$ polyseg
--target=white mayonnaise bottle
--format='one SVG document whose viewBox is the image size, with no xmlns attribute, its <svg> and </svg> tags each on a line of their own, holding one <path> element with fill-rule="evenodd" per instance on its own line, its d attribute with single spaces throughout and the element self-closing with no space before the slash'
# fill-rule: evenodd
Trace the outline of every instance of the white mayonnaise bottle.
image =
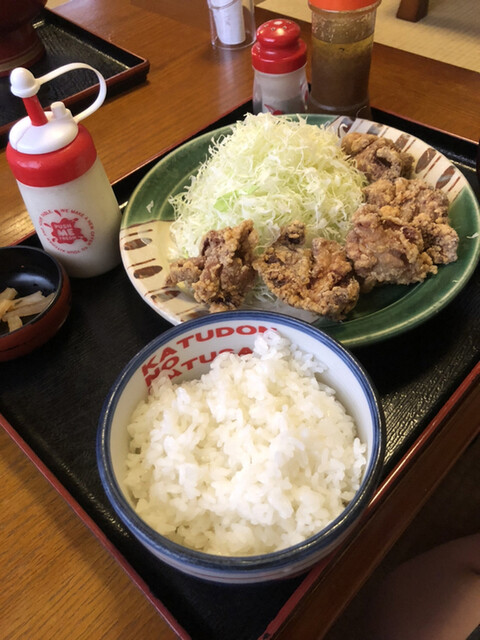
<svg viewBox="0 0 480 640">
<path fill-rule="evenodd" d="M 11 128 L 7 150 L 7 158 L 40 241 L 45 251 L 58 259 L 71 277 L 92 277 L 109 271 L 120 262 L 119 233 L 121 214 L 114 192 L 98 157 L 92 138 L 84 126 L 78 123 L 97 109 L 103 103 L 106 93 L 106 84 L 102 74 L 84 63 L 73 63 L 59 68 L 37 79 L 25 68 L 14 69 L 10 76 L 12 94 L 23 99 L 28 115 Z M 64 73 L 79 68 L 89 69 L 97 74 L 100 88 L 96 100 L 86 109 L 74 117 L 61 101 L 53 102 L 50 111 L 44 112 L 37 96 L 40 85 Z"/>
</svg>

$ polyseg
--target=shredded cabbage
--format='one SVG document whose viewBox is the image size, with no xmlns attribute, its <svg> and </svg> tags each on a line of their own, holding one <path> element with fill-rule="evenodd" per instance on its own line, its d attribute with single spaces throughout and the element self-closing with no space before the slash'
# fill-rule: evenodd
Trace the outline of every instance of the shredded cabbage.
<svg viewBox="0 0 480 640">
<path fill-rule="evenodd" d="M 338 136 L 327 128 L 309 124 L 300 115 L 295 119 L 274 116 L 268 112 L 255 115 L 247 114 L 245 119 L 233 124 L 232 133 L 210 143 L 209 157 L 201 166 L 184 190 L 169 200 L 174 210 L 175 219 L 171 226 L 175 257 L 190 257 L 198 255 L 200 240 L 209 230 L 235 226 L 247 219 L 252 219 L 259 238 L 258 251 L 262 250 L 277 238 L 280 227 L 296 219 L 306 224 L 307 245 L 315 235 L 343 242 L 350 225 L 351 216 L 362 201 L 362 189 L 366 180 L 342 151 Z"/>
</svg>

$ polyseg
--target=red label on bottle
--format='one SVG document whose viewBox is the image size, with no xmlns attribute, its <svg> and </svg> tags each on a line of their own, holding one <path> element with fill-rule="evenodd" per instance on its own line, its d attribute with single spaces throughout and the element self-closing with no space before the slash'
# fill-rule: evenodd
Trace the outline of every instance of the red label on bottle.
<svg viewBox="0 0 480 640">
<path fill-rule="evenodd" d="M 58 251 L 69 254 L 77 254 L 83 252 L 92 244 L 95 235 L 94 226 L 90 219 L 83 213 L 79 211 L 66 208 L 50 210 L 43 211 L 39 217 L 39 222 L 41 230 L 46 240 Z"/>
</svg>

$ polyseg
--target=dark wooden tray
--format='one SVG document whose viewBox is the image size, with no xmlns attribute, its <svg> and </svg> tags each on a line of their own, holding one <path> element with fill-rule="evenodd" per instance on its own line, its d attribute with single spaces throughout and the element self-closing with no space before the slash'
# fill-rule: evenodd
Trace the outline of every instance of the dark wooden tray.
<svg viewBox="0 0 480 640">
<path fill-rule="evenodd" d="M 33 25 L 45 48 L 45 55 L 29 68 L 35 77 L 39 77 L 63 65 L 74 62 L 81 62 L 91 65 L 104 76 L 107 86 L 107 99 L 132 86 L 145 80 L 149 69 L 149 61 L 101 38 L 70 21 L 48 10 L 44 9 Z M 89 101 L 92 94 L 96 93 L 97 79 L 94 73 L 86 70 L 76 70 L 51 81 L 41 87 L 38 96 L 43 107 L 47 109 L 53 101 L 62 101 L 70 108 L 74 107 L 77 113 Z M 22 100 L 11 94 L 9 76 L 0 78 L 0 144 L 5 145 L 12 124 L 26 115 Z"/>
<path fill-rule="evenodd" d="M 171 325 L 145 303 L 133 288 L 120 265 L 107 275 L 90 280 L 72 280 L 73 306 L 68 321 L 49 343 L 24 358 L 0 365 L 1 386 L 0 409 L 7 429 L 21 442 L 103 542 L 110 547 L 181 637 L 197 640 L 251 640 L 270 637 L 272 632 L 312 587 L 321 567 L 295 579 L 258 586 L 231 586 L 210 584 L 186 576 L 156 560 L 131 536 L 116 516 L 103 491 L 96 466 L 95 447 L 97 423 L 105 396 L 121 369 L 146 344 Z M 396 471 L 411 449 L 426 432 L 430 433 L 438 415 L 478 362 L 480 350 L 480 272 L 478 268 L 464 289 L 453 302 L 424 324 L 403 335 L 354 351 L 377 387 L 386 414 L 387 446 L 383 480 Z M 412 133 L 444 152 L 468 178 L 478 197 L 479 191 L 474 168 L 476 145 L 376 111 L 374 119 Z M 125 203 L 134 187 L 153 164 L 155 159 L 114 184 L 119 201 Z M 215 128 L 241 117 L 249 107 L 243 107 L 210 128 Z"/>
</svg>

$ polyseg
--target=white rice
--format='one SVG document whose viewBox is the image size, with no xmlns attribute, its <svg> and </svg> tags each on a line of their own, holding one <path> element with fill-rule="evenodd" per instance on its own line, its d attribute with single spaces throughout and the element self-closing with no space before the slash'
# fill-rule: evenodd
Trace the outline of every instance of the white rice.
<svg viewBox="0 0 480 640">
<path fill-rule="evenodd" d="M 126 482 L 134 499 L 137 513 L 154 529 L 174 541 L 207 553 L 233 556 L 263 554 L 299 543 L 319 531 L 339 515 L 358 489 L 365 465 L 366 446 L 360 442 L 352 419 L 335 397 L 334 391 L 319 381 L 319 374 L 326 368 L 309 354 L 305 354 L 276 332 L 270 330 L 257 338 L 253 354 L 240 356 L 223 352 L 213 361 L 210 371 L 198 379 L 174 385 L 166 375 L 155 381 L 148 399 L 136 408 L 127 429 L 131 437 Z"/>
</svg>

